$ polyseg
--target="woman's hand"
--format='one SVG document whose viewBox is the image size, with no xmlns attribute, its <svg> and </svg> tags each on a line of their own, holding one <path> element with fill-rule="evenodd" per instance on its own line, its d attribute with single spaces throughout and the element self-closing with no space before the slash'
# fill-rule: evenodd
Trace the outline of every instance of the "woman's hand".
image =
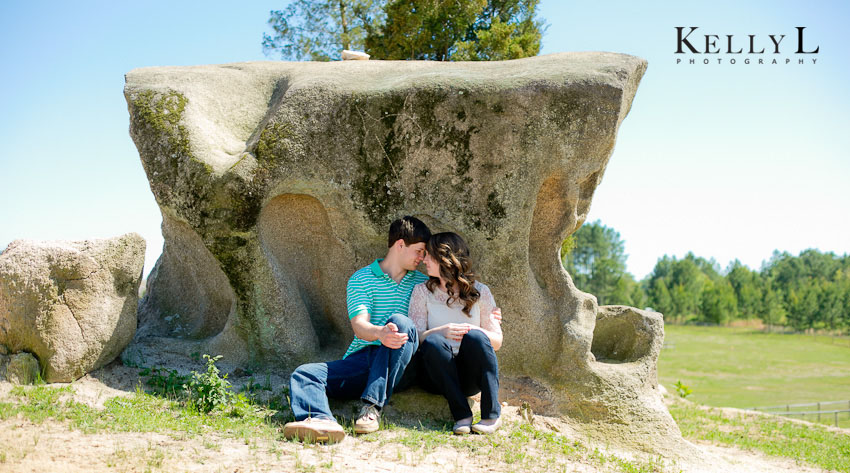
<svg viewBox="0 0 850 473">
<path fill-rule="evenodd" d="M 491 314 L 491 316 L 497 323 L 501 324 L 502 318 L 501 308 L 497 307 L 495 308 L 494 308 Z"/>
<path fill-rule="evenodd" d="M 469 332 L 472 326 L 469 324 L 464 323 L 462 324 L 450 323 L 439 327 L 439 333 L 448 339 L 455 341 L 461 341 L 464 335 Z"/>
</svg>

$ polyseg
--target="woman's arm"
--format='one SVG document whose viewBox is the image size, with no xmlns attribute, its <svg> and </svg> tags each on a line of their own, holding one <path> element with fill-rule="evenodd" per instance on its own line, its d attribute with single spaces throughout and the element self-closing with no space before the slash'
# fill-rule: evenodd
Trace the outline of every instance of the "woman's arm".
<svg viewBox="0 0 850 473">
<path fill-rule="evenodd" d="M 497 307 L 494 299 L 489 289 L 486 285 L 479 283 L 480 298 L 479 300 L 480 322 L 480 327 L 470 325 L 470 327 L 483 331 L 488 337 L 494 350 L 498 350 L 501 346 L 503 341 L 503 335 L 501 329 L 501 312 Z"/>
<path fill-rule="evenodd" d="M 408 316 L 416 327 L 420 342 L 425 338 L 427 330 L 428 317 L 426 301 L 426 287 L 422 284 L 417 284 L 412 291 L 408 309 Z"/>
<path fill-rule="evenodd" d="M 485 333 L 488 337 L 492 346 L 494 351 L 499 350 L 502 344 L 503 340 L 503 336 L 500 330 L 498 332 L 485 329 L 481 327 L 469 324 L 465 324 L 471 329 L 479 330 Z"/>
</svg>

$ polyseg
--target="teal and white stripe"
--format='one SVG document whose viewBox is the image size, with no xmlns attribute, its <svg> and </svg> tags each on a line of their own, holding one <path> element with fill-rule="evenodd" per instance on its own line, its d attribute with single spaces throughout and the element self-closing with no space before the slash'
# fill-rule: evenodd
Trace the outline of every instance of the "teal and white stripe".
<svg viewBox="0 0 850 473">
<path fill-rule="evenodd" d="M 347 311 L 350 319 L 362 313 L 368 313 L 372 324 L 378 326 L 385 325 L 390 316 L 397 313 L 407 316 L 411 293 L 415 285 L 428 280 L 427 276 L 417 271 L 409 271 L 398 284 L 381 269 L 379 263 L 382 259 L 376 259 L 372 264 L 357 271 L 350 278 L 347 285 Z M 355 336 L 343 358 L 369 345 L 380 345 L 380 340 L 368 342 Z"/>
</svg>

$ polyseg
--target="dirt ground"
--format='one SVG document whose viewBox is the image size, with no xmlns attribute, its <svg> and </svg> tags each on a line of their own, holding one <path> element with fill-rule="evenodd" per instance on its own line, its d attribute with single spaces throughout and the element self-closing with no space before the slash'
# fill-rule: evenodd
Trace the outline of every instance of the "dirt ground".
<svg viewBox="0 0 850 473">
<path fill-rule="evenodd" d="M 440 446 L 433 448 L 419 448 L 393 441 L 399 431 L 383 431 L 363 437 L 348 436 L 341 443 L 333 445 L 308 445 L 280 440 L 247 440 L 228 438 L 212 434 L 191 438 L 187 435 L 151 433 L 107 433 L 85 434 L 51 420 L 38 426 L 20 416 L 0 421 L 0 472 L 177 472 L 291 472 L 296 471 L 363 472 L 463 472 L 528 470 L 527 464 L 506 462 L 503 452 L 490 450 L 490 454 L 475 453 L 475 448 L 457 449 Z M 705 455 L 699 460 L 680 459 L 676 461 L 665 460 L 665 471 L 728 473 L 733 472 L 776 473 L 781 472 L 817 472 L 822 470 L 796 464 L 794 460 L 771 457 L 724 446 L 696 444 Z M 100 409 L 105 401 L 115 396 L 132 395 L 138 380 L 138 370 L 115 363 L 73 383 L 75 400 Z M 617 471 L 614 465 L 555 458 L 550 458 L 544 470 L 587 472 Z M 573 434 L 569 425 L 556 418 L 537 415 L 534 426 L 543 430 L 555 430 L 568 437 Z M 503 410 L 503 419 L 508 424 L 521 421 L 519 407 L 508 405 Z M 0 400 L 9 400 L 11 384 L 0 381 Z M 631 454 L 612 451 L 601 446 L 595 447 L 628 459 Z M 529 446 L 524 455 L 544 455 Z M 482 442 L 478 435 L 463 438 L 471 442 Z"/>
</svg>

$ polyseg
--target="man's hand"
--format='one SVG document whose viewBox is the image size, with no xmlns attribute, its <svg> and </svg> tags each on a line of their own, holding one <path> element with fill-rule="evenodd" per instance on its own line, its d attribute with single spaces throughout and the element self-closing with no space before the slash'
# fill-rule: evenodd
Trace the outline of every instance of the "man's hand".
<svg viewBox="0 0 850 473">
<path fill-rule="evenodd" d="M 494 308 L 491 314 L 491 316 L 497 323 L 501 324 L 502 318 L 502 316 L 501 309 L 497 307 L 495 308 Z"/>
<path fill-rule="evenodd" d="M 379 339 L 384 346 L 393 349 L 401 348 L 408 339 L 408 335 L 405 333 L 398 333 L 398 327 L 393 323 L 391 322 L 382 327 Z"/>
</svg>

